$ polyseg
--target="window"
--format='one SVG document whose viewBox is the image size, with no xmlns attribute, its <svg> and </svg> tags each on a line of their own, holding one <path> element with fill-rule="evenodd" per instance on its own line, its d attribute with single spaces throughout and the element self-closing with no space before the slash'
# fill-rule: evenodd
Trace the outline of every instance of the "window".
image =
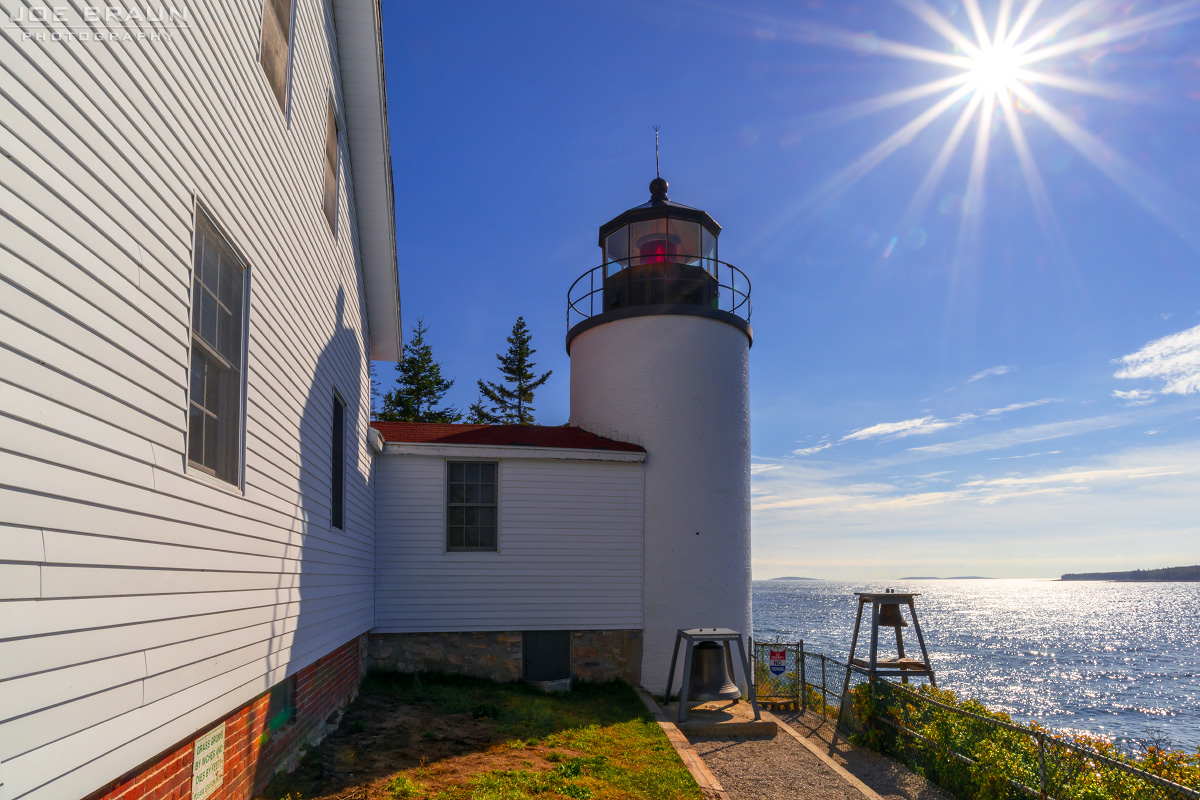
<svg viewBox="0 0 1200 800">
<path fill-rule="evenodd" d="M 333 399 L 331 438 L 332 445 L 331 456 L 331 526 L 338 529 L 344 529 L 344 513 L 345 429 L 345 404 L 336 395 Z"/>
<path fill-rule="evenodd" d="M 264 0 L 261 41 L 260 46 L 260 60 L 269 83 L 281 109 L 286 111 L 288 70 L 290 53 L 291 0 Z"/>
<path fill-rule="evenodd" d="M 296 679 L 293 675 L 271 689 L 267 717 L 267 732 L 273 732 L 295 719 L 296 713 L 295 695 Z"/>
<path fill-rule="evenodd" d="M 497 462 L 447 462 L 447 551 L 493 551 L 497 549 Z"/>
<path fill-rule="evenodd" d="M 336 233 L 337 195 L 338 160 L 339 156 L 338 139 L 339 130 L 333 103 L 331 99 L 328 104 L 326 140 L 325 151 L 323 207 L 330 229 Z"/>
<path fill-rule="evenodd" d="M 187 443 L 188 462 L 194 467 L 229 483 L 239 483 L 243 336 L 243 303 L 246 279 L 245 266 L 205 215 L 198 208 L 195 234 L 191 329 L 191 359 Z"/>
</svg>

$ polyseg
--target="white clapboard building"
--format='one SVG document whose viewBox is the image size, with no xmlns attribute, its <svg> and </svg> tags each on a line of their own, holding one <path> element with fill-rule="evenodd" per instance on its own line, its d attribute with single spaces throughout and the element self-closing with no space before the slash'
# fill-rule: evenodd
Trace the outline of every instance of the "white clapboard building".
<svg viewBox="0 0 1200 800">
<path fill-rule="evenodd" d="M 751 336 L 746 277 L 717 257 L 718 226 L 707 213 L 667 200 L 667 182 L 655 179 L 649 200 L 599 229 L 604 265 L 583 275 L 569 292 L 571 423 L 561 427 L 370 423 L 369 362 L 399 359 L 401 329 L 379 0 L 266 0 L 189 3 L 0 0 L 0 800 L 246 800 L 332 724 L 368 669 L 445 670 L 511 680 L 619 679 L 662 691 L 676 628 L 704 626 L 750 631 L 748 359 Z"/>
<path fill-rule="evenodd" d="M 375 487 L 369 431 L 369 360 L 399 357 L 400 321 L 379 5 L 371 0 L 104 3 L 0 1 L 0 798 L 163 797 L 245 797 L 295 740 L 308 735 L 357 687 L 364 636 L 374 624 Z"/>
</svg>

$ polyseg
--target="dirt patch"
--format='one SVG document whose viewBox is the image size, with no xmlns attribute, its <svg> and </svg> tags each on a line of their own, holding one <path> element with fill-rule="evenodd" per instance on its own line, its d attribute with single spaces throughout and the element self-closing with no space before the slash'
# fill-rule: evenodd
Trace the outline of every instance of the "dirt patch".
<svg viewBox="0 0 1200 800">
<path fill-rule="evenodd" d="M 404 702 L 386 694 L 360 696 L 343 717 L 338 728 L 303 758 L 293 773 L 276 776 L 262 796 L 274 800 L 290 795 L 310 800 L 391 800 L 394 794 L 385 787 L 394 773 L 404 770 L 415 770 L 414 776 L 432 792 L 463 783 L 481 772 L 506 769 L 549 770 L 561 756 L 578 755 L 573 751 L 551 748 L 538 744 L 526 744 L 502 733 L 494 720 L 465 713 L 451 714 L 424 705 Z"/>
</svg>

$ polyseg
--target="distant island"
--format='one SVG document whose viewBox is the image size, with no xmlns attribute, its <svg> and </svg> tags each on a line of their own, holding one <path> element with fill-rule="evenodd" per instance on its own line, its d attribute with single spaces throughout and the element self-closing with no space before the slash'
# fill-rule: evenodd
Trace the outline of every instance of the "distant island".
<svg viewBox="0 0 1200 800">
<path fill-rule="evenodd" d="M 1101 581 L 1146 582 L 1200 581 L 1200 565 L 1176 567 L 1158 569 L 1117 572 L 1065 574 L 1061 576 L 1060 581 Z"/>
<path fill-rule="evenodd" d="M 985 576 L 953 576 L 945 578 L 934 576 L 907 576 L 899 578 L 899 580 L 991 580 L 992 578 Z"/>
<path fill-rule="evenodd" d="M 813 581 L 818 579 L 808 577 L 792 576 L 783 576 L 769 579 L 767 580 L 780 581 Z"/>
</svg>

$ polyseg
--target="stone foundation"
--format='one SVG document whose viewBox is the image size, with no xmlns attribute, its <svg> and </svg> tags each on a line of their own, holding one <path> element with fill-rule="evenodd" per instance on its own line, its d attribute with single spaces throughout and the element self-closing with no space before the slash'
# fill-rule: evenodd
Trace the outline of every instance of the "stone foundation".
<svg viewBox="0 0 1200 800">
<path fill-rule="evenodd" d="M 440 672 L 486 678 L 503 682 L 520 680 L 522 676 L 522 636 L 520 631 L 502 632 L 419 633 L 370 633 L 368 645 L 368 669 L 402 672 Z"/>
<path fill-rule="evenodd" d="M 438 672 L 467 675 L 505 682 L 523 678 L 522 631 L 494 632 L 404 633 L 370 633 L 368 642 L 367 663 L 369 669 L 400 672 Z M 571 642 L 571 673 L 579 680 L 599 682 L 617 679 L 635 685 L 639 684 L 641 657 L 641 630 L 595 631 L 573 631 Z"/>
<path fill-rule="evenodd" d="M 577 679 L 594 682 L 620 680 L 634 686 L 639 685 L 642 653 L 642 632 L 637 630 L 597 631 L 573 631 L 571 661 L 572 673 Z"/>
</svg>

